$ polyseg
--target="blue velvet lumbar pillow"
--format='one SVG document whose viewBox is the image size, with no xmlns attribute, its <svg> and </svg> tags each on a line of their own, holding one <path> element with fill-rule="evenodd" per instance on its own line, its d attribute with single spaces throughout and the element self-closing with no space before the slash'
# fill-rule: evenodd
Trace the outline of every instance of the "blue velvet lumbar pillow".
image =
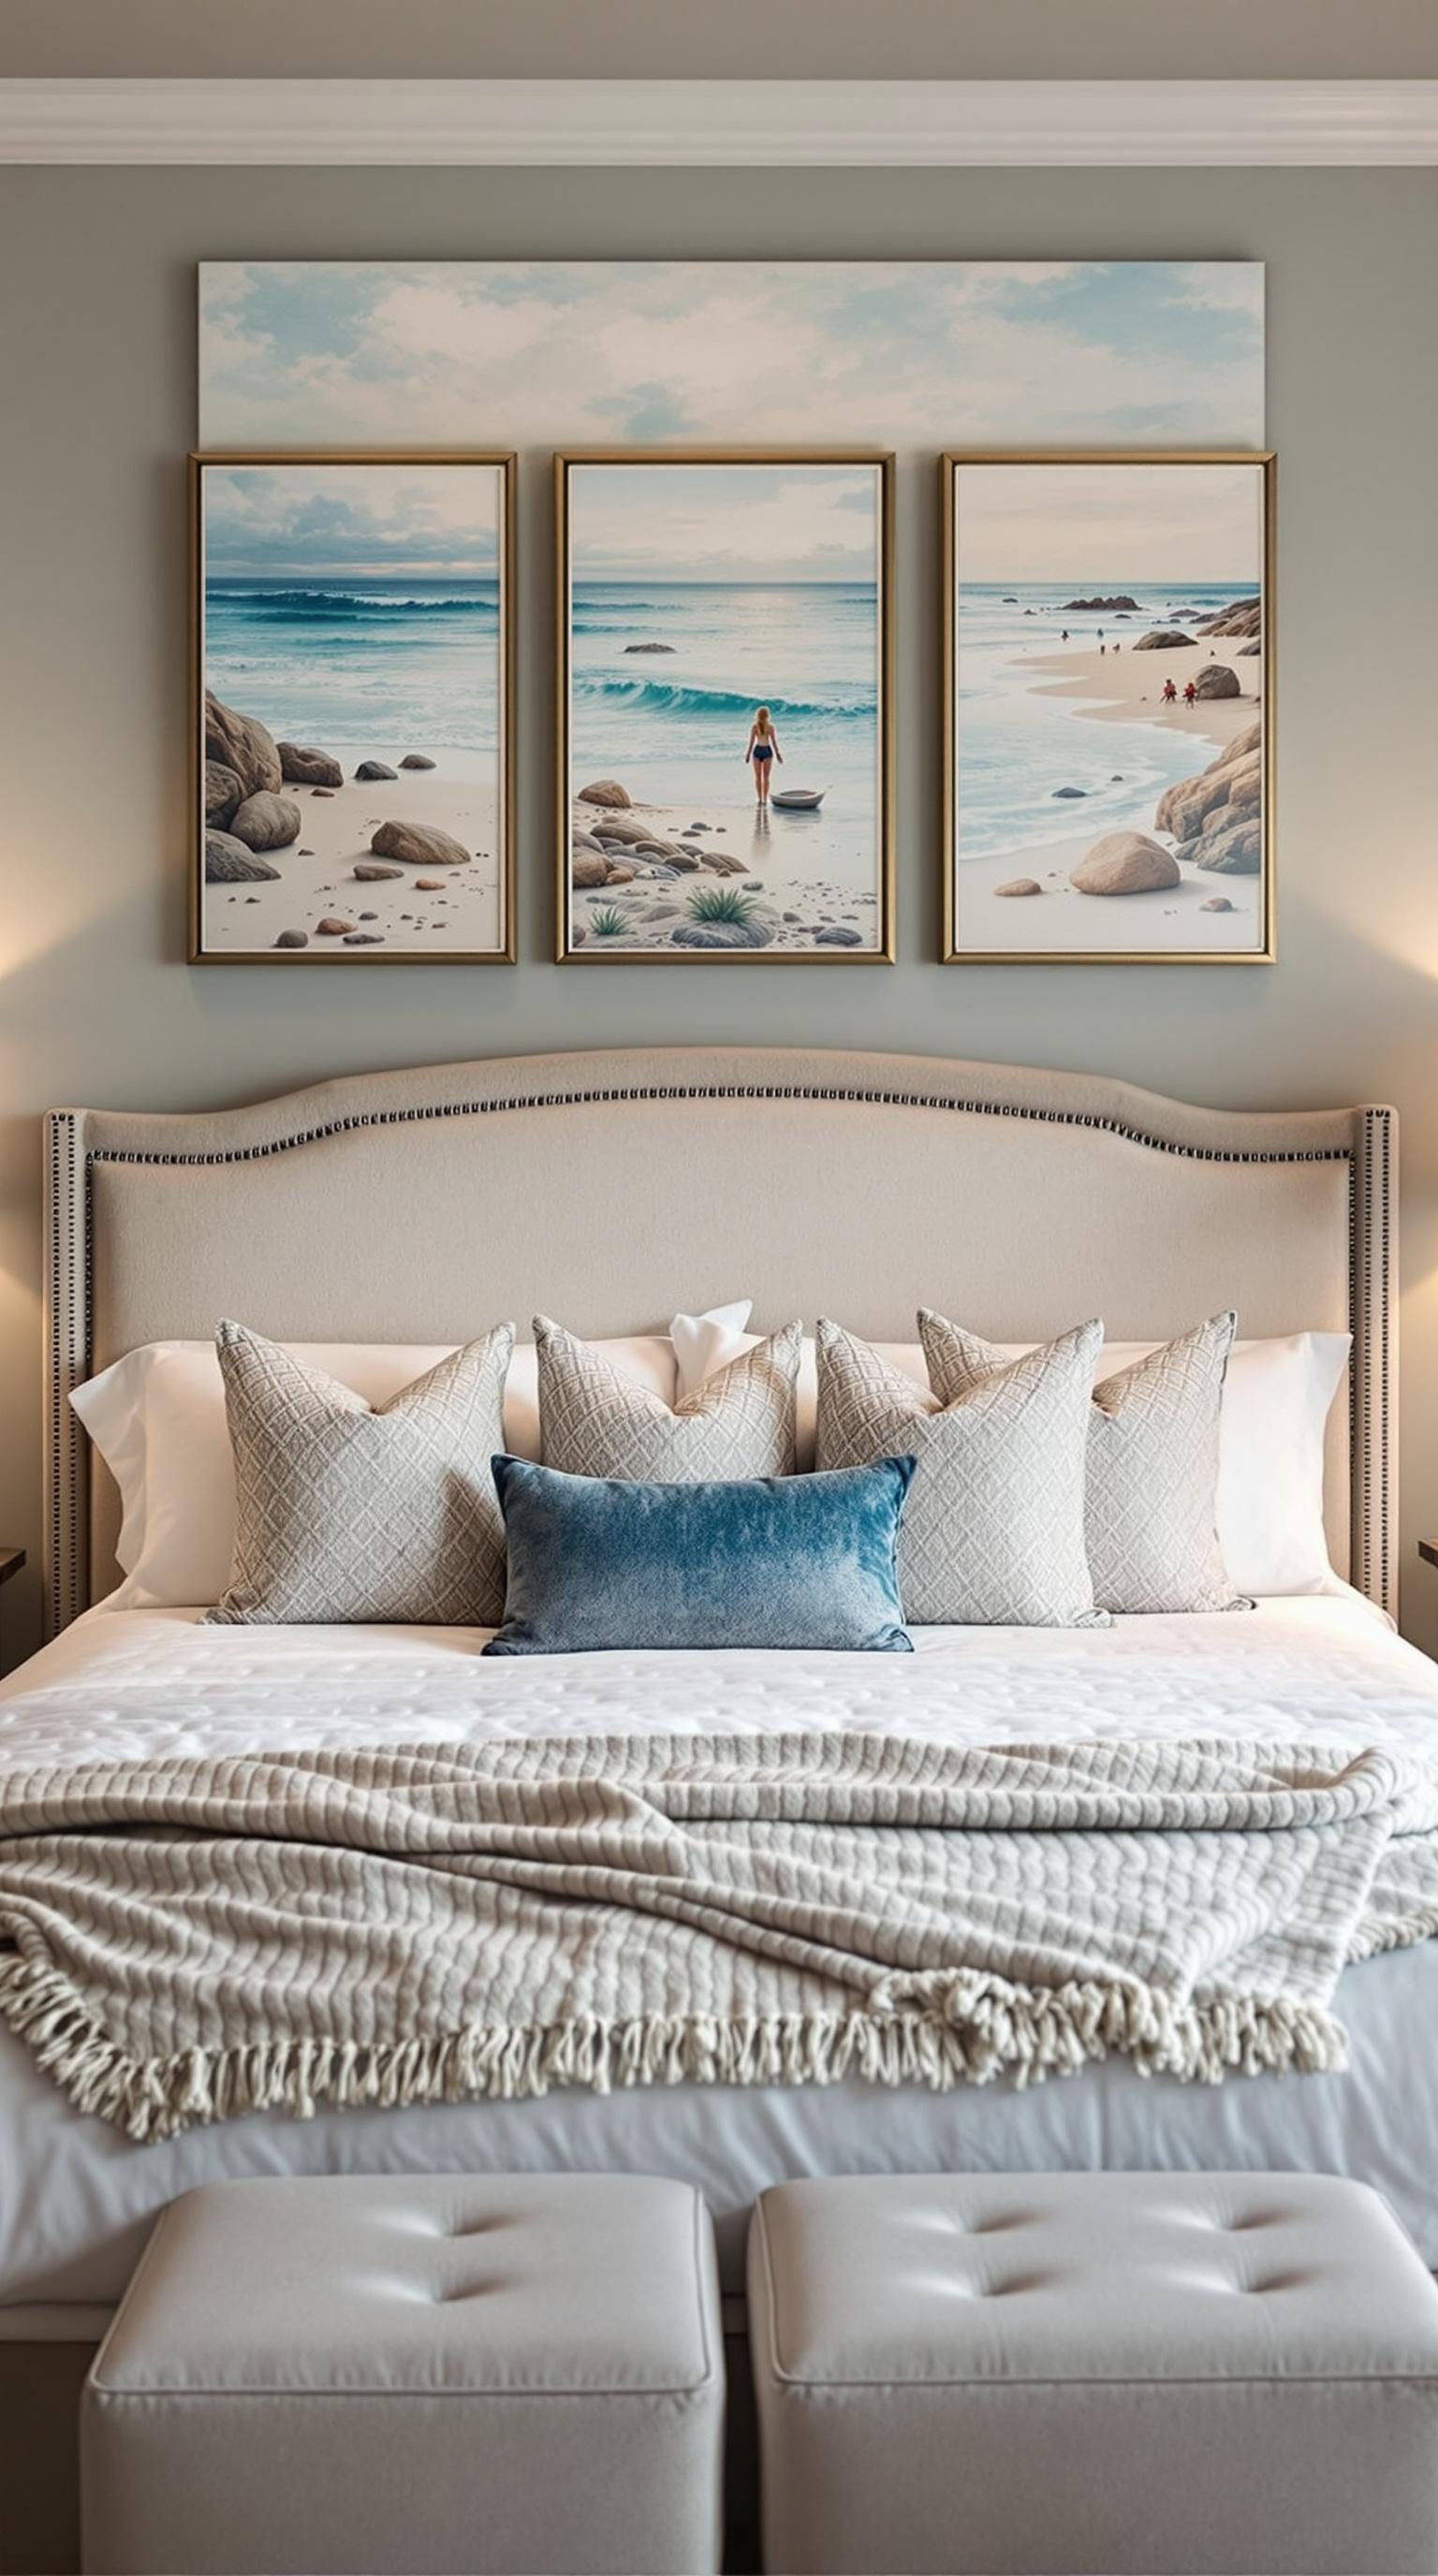
<svg viewBox="0 0 1438 2576">
<path fill-rule="evenodd" d="M 508 1574 L 504 1622 L 483 1651 L 491 1656 L 607 1650 L 726 1648 L 912 1652 L 896 1581 L 896 1542 L 914 1460 L 895 1456 L 858 1468 L 754 1480 L 660 1484 L 575 1476 L 502 1454 L 491 1462 L 507 1536 Z"/>
</svg>

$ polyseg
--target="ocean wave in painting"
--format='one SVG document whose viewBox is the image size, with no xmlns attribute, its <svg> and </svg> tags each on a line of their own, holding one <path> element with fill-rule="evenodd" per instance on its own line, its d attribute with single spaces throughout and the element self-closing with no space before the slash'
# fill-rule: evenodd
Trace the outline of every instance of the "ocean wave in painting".
<svg viewBox="0 0 1438 2576">
<path fill-rule="evenodd" d="M 617 679 L 579 672 L 574 682 L 576 699 L 602 699 L 632 711 L 681 716 L 749 717 L 756 703 L 754 692 L 669 681 Z M 792 697 L 771 693 L 766 702 L 776 724 L 784 720 L 873 721 L 876 707 L 875 692 L 859 690 L 851 694 L 839 690 L 827 695 Z"/>
<path fill-rule="evenodd" d="M 260 586 L 238 588 L 213 583 L 206 588 L 209 607 L 244 612 L 268 624 L 346 621 L 372 626 L 394 619 L 462 615 L 477 615 L 494 619 L 498 614 L 497 588 L 492 594 L 431 597 L 398 596 L 380 592 L 315 589 L 272 589 Z"/>
</svg>

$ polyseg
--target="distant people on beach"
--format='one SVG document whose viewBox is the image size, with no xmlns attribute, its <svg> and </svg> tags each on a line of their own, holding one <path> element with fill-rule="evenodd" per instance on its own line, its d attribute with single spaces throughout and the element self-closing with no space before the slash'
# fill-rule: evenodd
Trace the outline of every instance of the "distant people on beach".
<svg viewBox="0 0 1438 2576">
<path fill-rule="evenodd" d="M 1197 694 L 1195 682 L 1191 678 L 1187 683 L 1183 692 L 1184 703 L 1191 708 L 1197 701 Z"/>
<path fill-rule="evenodd" d="M 752 765 L 756 797 L 762 807 L 768 802 L 771 765 L 776 758 L 782 766 L 783 759 L 767 705 L 760 705 L 754 716 L 745 757 Z"/>
<path fill-rule="evenodd" d="M 1176 704 L 1178 695 L 1175 683 L 1171 677 L 1165 680 L 1161 696 L 1162 703 L 1169 705 Z"/>
<path fill-rule="evenodd" d="M 1069 630 L 1065 628 L 1061 632 L 1061 640 L 1066 642 L 1070 639 L 1069 634 Z"/>
</svg>

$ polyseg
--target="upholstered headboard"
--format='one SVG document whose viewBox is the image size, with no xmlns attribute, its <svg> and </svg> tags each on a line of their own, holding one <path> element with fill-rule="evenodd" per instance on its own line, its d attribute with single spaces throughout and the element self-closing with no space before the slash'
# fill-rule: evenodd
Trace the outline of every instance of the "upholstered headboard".
<svg viewBox="0 0 1438 2576">
<path fill-rule="evenodd" d="M 57 1627 L 114 1583 L 115 1496 L 69 1409 L 70 1387 L 139 1343 L 210 1335 L 221 1312 L 285 1339 L 448 1342 L 543 1307 L 590 1336 L 663 1329 L 670 1312 L 751 1294 L 761 1328 L 824 1309 L 873 1338 L 911 1339 L 917 1304 L 931 1302 L 996 1340 L 1043 1338 L 1097 1312 L 1117 1339 L 1163 1338 L 1220 1306 L 1236 1304 L 1245 1336 L 1348 1327 L 1355 1335 L 1349 1411 L 1332 1440 L 1326 1500 L 1334 1559 L 1367 1594 L 1391 1607 L 1394 1568 L 1394 1114 L 1384 1107 L 1251 1114 L 1193 1108 L 1095 1077 L 913 1057 L 756 1049 L 671 1049 L 517 1058 L 346 1078 L 256 1106 L 180 1116 L 66 1109 L 48 1122 L 48 1606 Z"/>
</svg>

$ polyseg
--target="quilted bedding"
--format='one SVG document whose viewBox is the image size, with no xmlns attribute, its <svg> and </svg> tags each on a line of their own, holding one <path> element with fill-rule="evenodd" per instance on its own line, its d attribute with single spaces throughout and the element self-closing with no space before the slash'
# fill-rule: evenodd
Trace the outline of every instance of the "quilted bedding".
<svg viewBox="0 0 1438 2576">
<path fill-rule="evenodd" d="M 912 1660 L 789 1656 L 600 1657 L 518 1667 L 481 1662 L 471 1632 L 236 1632 L 197 1628 L 185 1614 L 91 1614 L 0 1695 L 0 1777 L 58 1761 L 211 1755 L 255 1747 L 484 1742 L 506 1736 L 641 1734 L 847 1728 L 956 1745 L 1194 1738 L 1432 1755 L 1438 1706 L 1433 1669 L 1354 1600 L 1274 1604 L 1249 1617 L 1143 1621 L 1105 1635 L 922 1632 Z M 1128 2163 L 1319 2165 L 1380 2181 L 1423 2241 L 1438 2237 L 1425 2179 L 1438 2091 L 1429 2057 L 1414 2044 L 1415 2014 L 1432 2021 L 1432 1944 L 1348 1970 L 1336 2003 L 1354 2032 L 1353 2073 L 1195 2092 L 1108 2063 L 1019 2102 L 1010 2085 L 935 2098 L 908 2084 L 883 2094 L 851 2078 L 809 2097 L 770 2086 L 671 2089 L 321 2115 L 305 2124 L 263 2113 L 140 2152 L 65 2103 L 12 2038 L 0 2040 L 0 2298 L 111 2296 L 146 2211 L 210 2172 L 633 2164 L 699 2178 L 721 2216 L 782 2171 Z"/>
</svg>

